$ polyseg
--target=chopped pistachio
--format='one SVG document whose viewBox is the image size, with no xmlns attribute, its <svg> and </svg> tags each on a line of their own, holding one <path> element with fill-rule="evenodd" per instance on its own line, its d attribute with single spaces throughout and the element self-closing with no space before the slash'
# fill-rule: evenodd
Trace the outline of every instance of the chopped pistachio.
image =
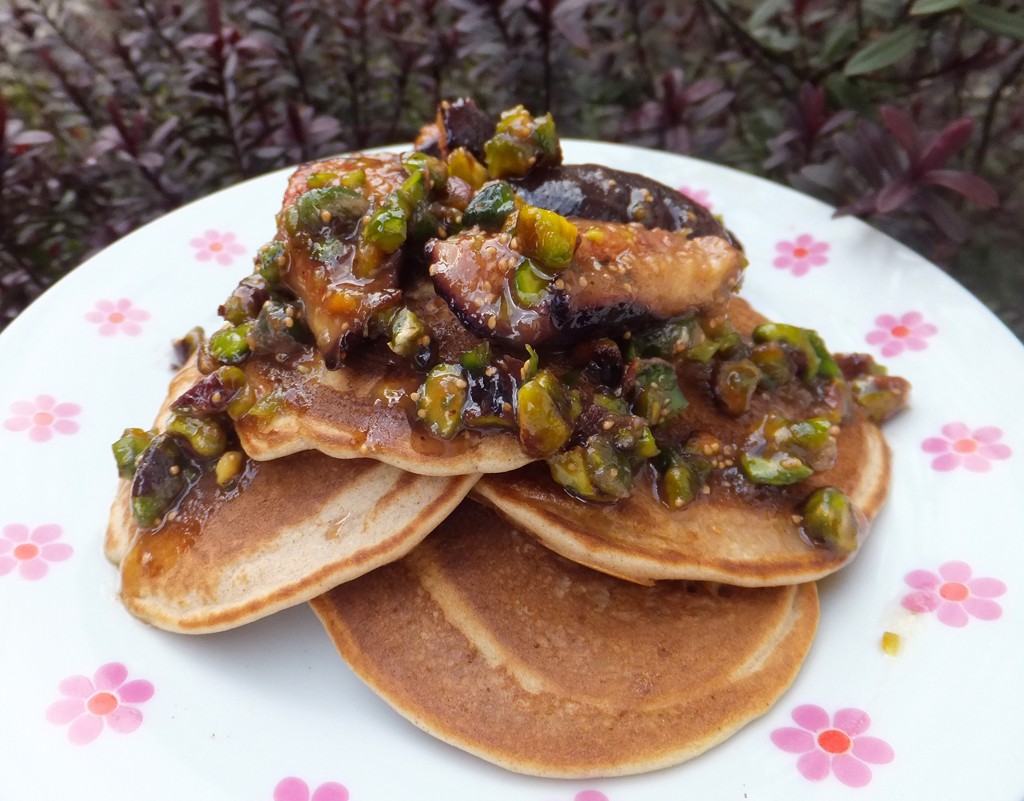
<svg viewBox="0 0 1024 801">
<path fill-rule="evenodd" d="M 537 262 L 542 269 L 558 272 L 570 264 L 575 253 L 579 236 L 576 226 L 564 217 L 554 212 L 534 206 L 524 206 L 519 212 L 516 223 L 515 235 L 519 243 L 519 250 L 524 256 Z"/>
<path fill-rule="evenodd" d="M 733 416 L 739 416 L 749 410 L 752 396 L 757 387 L 762 374 L 756 364 L 751 359 L 741 359 L 721 363 L 718 370 L 715 383 L 715 392 L 719 400 L 729 414 Z"/>
<path fill-rule="evenodd" d="M 463 429 L 462 411 L 468 396 L 468 385 L 460 365 L 440 364 L 431 369 L 419 390 L 419 399 L 417 403 L 417 412 L 420 418 L 433 434 L 445 439 L 451 439 Z"/>
<path fill-rule="evenodd" d="M 117 466 L 119 477 L 129 479 L 134 475 L 138 458 L 149 445 L 154 437 L 153 433 L 136 428 L 128 428 L 116 442 L 111 446 Z"/>
<path fill-rule="evenodd" d="M 217 461 L 215 468 L 215 476 L 218 485 L 222 487 L 226 486 L 232 482 L 243 472 L 245 465 L 245 456 L 241 451 L 235 450 L 230 450 L 224 452 Z"/>
<path fill-rule="evenodd" d="M 247 338 L 252 326 L 251 322 L 233 326 L 229 326 L 214 333 L 209 340 L 209 348 L 211 356 L 218 361 L 225 364 L 238 364 L 245 360 L 250 354 L 250 350 Z"/>
<path fill-rule="evenodd" d="M 205 458 L 211 458 L 219 456 L 225 451 L 227 440 L 227 432 L 214 418 L 175 414 L 167 424 L 167 433 L 175 434 L 185 441 L 196 455 Z"/>
<path fill-rule="evenodd" d="M 632 400 L 633 410 L 648 421 L 652 425 L 659 425 L 673 420 L 688 406 L 688 402 L 679 386 L 675 370 L 668 362 L 658 359 L 633 361 L 627 369 L 627 377 L 632 382 Z"/>
<path fill-rule="evenodd" d="M 452 151 L 448 157 L 448 165 L 449 175 L 461 179 L 475 189 L 480 189 L 488 179 L 487 168 L 476 159 L 468 149 L 461 147 Z"/>
<path fill-rule="evenodd" d="M 561 449 L 568 441 L 581 410 L 581 404 L 577 393 L 565 387 L 553 373 L 546 369 L 540 371 L 520 387 L 517 394 L 517 402 L 521 442 L 528 453 L 538 456 L 547 456 Z"/>
<path fill-rule="evenodd" d="M 804 503 L 802 531 L 813 542 L 826 545 L 842 553 L 851 553 L 857 548 L 860 525 L 856 511 L 846 495 L 834 487 L 823 487 L 814 491 Z"/>
<path fill-rule="evenodd" d="M 484 185 L 473 198 L 463 213 L 462 224 L 468 227 L 476 225 L 488 230 L 499 230 L 516 207 L 516 197 L 510 185 L 504 181 L 493 181 Z"/>
<path fill-rule="evenodd" d="M 777 486 L 789 485 L 803 480 L 813 474 L 814 470 L 798 458 L 784 452 L 778 452 L 770 455 L 755 455 L 744 452 L 741 456 L 741 465 L 744 473 L 753 483 Z"/>
</svg>

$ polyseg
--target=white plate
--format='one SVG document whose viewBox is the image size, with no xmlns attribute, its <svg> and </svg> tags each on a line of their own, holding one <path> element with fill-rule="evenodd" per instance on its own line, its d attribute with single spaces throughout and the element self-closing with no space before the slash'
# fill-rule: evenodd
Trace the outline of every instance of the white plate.
<svg viewBox="0 0 1024 801">
<path fill-rule="evenodd" d="M 614 780 L 556 781 L 515 776 L 444 745 L 409 725 L 351 675 L 305 605 L 227 634 L 191 638 L 164 633 L 135 621 L 118 604 L 116 575 L 99 550 L 116 475 L 109 447 L 125 426 L 147 426 L 166 390 L 170 341 L 197 323 L 216 327 L 216 307 L 250 268 L 250 256 L 271 235 L 287 171 L 250 181 L 185 207 L 126 237 L 73 272 L 12 323 L 0 344 L 0 799 L 102 798 L 106 801 L 310 801 L 428 799 L 442 801 L 675 801 L 682 798 L 777 799 L 977 799 L 1019 801 L 1024 793 L 1021 722 L 1024 717 L 1024 426 L 1022 345 L 964 290 L 912 252 L 854 219 L 833 219 L 831 208 L 769 182 L 693 160 L 632 148 L 572 141 L 565 147 L 568 162 L 592 161 L 643 173 L 703 196 L 744 242 L 751 262 L 743 292 L 767 316 L 819 329 L 834 351 L 870 351 L 914 383 L 912 408 L 886 427 L 895 456 L 891 498 L 862 554 L 850 568 L 823 583 L 820 634 L 796 683 L 773 709 L 728 741 L 690 763 L 645 776 Z M 833 762 L 816 743 L 844 744 L 842 730 L 853 737 L 853 753 Z M 900 635 L 899 655 L 884 654 L 879 641 L 886 630 Z M 930 591 L 916 586 L 939 569 Z"/>
</svg>

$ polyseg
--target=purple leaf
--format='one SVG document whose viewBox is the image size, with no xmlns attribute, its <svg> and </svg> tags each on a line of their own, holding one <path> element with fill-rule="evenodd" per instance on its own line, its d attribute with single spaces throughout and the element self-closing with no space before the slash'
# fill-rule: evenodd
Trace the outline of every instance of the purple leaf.
<svg viewBox="0 0 1024 801">
<path fill-rule="evenodd" d="M 950 170 L 931 170 L 921 177 L 922 181 L 950 189 L 962 195 L 972 202 L 984 208 L 991 208 L 999 205 L 999 197 L 991 185 L 979 176 L 967 172 Z"/>
<path fill-rule="evenodd" d="M 876 208 L 879 213 L 888 214 L 899 208 L 912 198 L 918 192 L 918 187 L 912 182 L 904 178 L 900 178 L 889 183 L 880 190 L 876 199 Z"/>
<path fill-rule="evenodd" d="M 903 110 L 895 106 L 885 105 L 880 108 L 880 114 L 885 126 L 908 154 L 913 162 L 917 160 L 920 153 L 920 140 L 917 126 L 913 119 Z"/>
<path fill-rule="evenodd" d="M 960 118 L 949 125 L 929 144 L 920 160 L 920 170 L 928 171 L 942 166 L 956 153 L 963 149 L 969 141 L 973 127 L 973 121 L 968 118 Z"/>
</svg>

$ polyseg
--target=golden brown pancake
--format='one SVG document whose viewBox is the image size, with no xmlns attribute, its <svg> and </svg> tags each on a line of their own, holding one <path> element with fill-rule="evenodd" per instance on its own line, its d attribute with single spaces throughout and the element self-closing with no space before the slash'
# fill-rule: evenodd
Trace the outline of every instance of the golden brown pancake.
<svg viewBox="0 0 1024 801">
<path fill-rule="evenodd" d="M 812 581 L 837 571 L 856 555 L 807 542 L 793 516 L 802 501 L 818 486 L 832 485 L 843 491 L 867 520 L 861 534 L 861 545 L 868 531 L 867 525 L 885 500 L 889 479 L 889 452 L 879 429 L 865 421 L 845 427 L 839 438 L 839 455 L 835 467 L 788 488 L 764 488 L 745 497 L 720 492 L 700 497 L 681 510 L 672 510 L 656 499 L 645 475 L 629 498 L 614 505 L 591 504 L 574 499 L 552 480 L 545 465 L 537 464 L 509 473 L 483 477 L 473 490 L 474 496 L 496 507 L 513 522 L 563 556 L 607 573 L 643 583 L 661 579 L 720 581 L 741 586 L 759 587 Z"/>
<path fill-rule="evenodd" d="M 374 352 L 350 355 L 341 370 L 327 370 L 318 354 L 306 354 L 302 372 L 293 362 L 279 363 L 271 358 L 250 358 L 243 366 L 250 382 L 263 395 L 276 390 L 286 398 L 281 410 L 266 421 L 247 415 L 235 424 L 243 448 L 254 459 L 266 461 L 313 448 L 336 459 L 372 458 L 427 477 L 508 471 L 529 462 L 516 436 L 505 433 L 480 433 L 464 431 L 451 440 L 442 440 L 409 421 L 415 418 L 415 405 L 408 396 L 419 388 L 423 375 Z"/>
<path fill-rule="evenodd" d="M 764 487 L 724 476 L 710 482 L 710 495 L 702 495 L 681 510 L 672 510 L 656 499 L 651 484 L 651 472 L 641 471 L 631 497 L 612 505 L 588 503 L 575 499 L 551 479 L 546 465 L 538 463 L 504 474 L 484 477 L 474 489 L 474 496 L 498 509 L 515 524 L 567 558 L 610 574 L 643 583 L 661 579 L 706 580 L 751 587 L 803 583 L 831 574 L 856 555 L 810 543 L 801 533 L 798 513 L 802 503 L 816 487 L 832 486 L 844 492 L 863 517 L 861 544 L 887 495 L 890 475 L 890 452 L 879 428 L 856 410 L 838 435 L 835 466 L 789 487 Z M 742 442 L 747 423 L 722 413 L 708 394 L 683 384 L 690 403 L 678 424 L 715 433 L 725 441 Z M 747 332 L 764 319 L 737 297 L 730 306 L 730 316 L 738 329 Z"/>
<path fill-rule="evenodd" d="M 810 646 L 819 616 L 814 584 L 761 589 L 725 588 L 686 582 L 663 582 L 648 588 L 625 582 L 567 561 L 514 530 L 491 510 L 466 502 L 406 558 L 339 587 L 311 602 L 341 653 L 358 675 L 402 715 L 442 740 L 513 771 L 552 777 L 586 777 L 623 775 L 661 768 L 687 760 L 722 741 L 769 708 L 792 682 Z"/>
<path fill-rule="evenodd" d="M 250 463 L 236 490 L 220 491 L 210 471 L 182 500 L 174 517 L 157 530 L 139 530 L 130 512 L 130 481 L 120 480 L 103 545 L 107 558 L 122 569 L 121 600 L 133 614 L 163 629 L 199 633 L 231 628 L 304 601 L 328 589 L 407 553 L 461 501 L 477 479 L 477 474 L 447 478 L 416 476 L 371 459 L 335 460 L 313 451 L 266 463 Z M 202 376 L 192 361 L 174 376 L 153 427 L 163 429 L 172 402 Z"/>
<path fill-rule="evenodd" d="M 262 395 L 276 390 L 283 400 L 281 412 L 266 422 L 244 416 L 236 426 L 244 450 L 255 459 L 266 460 L 314 448 L 335 458 L 370 457 L 422 475 L 448 475 L 501 472 L 517 468 L 529 462 L 515 434 L 463 432 L 450 441 L 439 439 L 411 421 L 415 419 L 415 403 L 408 397 L 419 388 L 425 374 L 413 369 L 406 360 L 390 353 L 381 341 L 350 354 L 338 370 L 327 370 L 320 355 L 309 353 L 283 363 L 271 358 L 252 358 L 243 367 Z M 466 330 L 434 292 L 428 280 L 406 291 L 406 303 L 431 327 L 440 361 L 458 362 L 461 355 L 482 341 Z"/>
<path fill-rule="evenodd" d="M 131 543 L 121 562 L 121 599 L 130 613 L 160 628 L 187 633 L 213 632 L 238 626 L 309 599 L 406 554 L 456 507 L 478 478 L 474 475 L 448 478 L 421 477 L 372 460 L 336 460 L 312 451 L 265 463 L 251 462 L 238 488 L 230 493 L 219 489 L 211 471 L 180 501 L 175 517 L 156 530 L 139 530 L 133 525 L 115 537 Z M 112 527 L 130 517 L 122 513 L 112 520 Z"/>
</svg>

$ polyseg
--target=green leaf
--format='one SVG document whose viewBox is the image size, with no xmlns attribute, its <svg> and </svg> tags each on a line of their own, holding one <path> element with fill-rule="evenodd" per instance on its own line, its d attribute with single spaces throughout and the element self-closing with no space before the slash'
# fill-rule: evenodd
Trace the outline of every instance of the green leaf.
<svg viewBox="0 0 1024 801">
<path fill-rule="evenodd" d="M 847 63 L 844 72 L 848 77 L 875 71 L 893 65 L 915 50 L 922 34 L 916 27 L 908 26 L 900 28 L 880 36 L 863 47 L 852 56 Z"/>
<path fill-rule="evenodd" d="M 973 0 L 917 0 L 910 9 L 910 15 L 922 15 L 942 13 L 956 9 L 964 8 L 973 4 Z"/>
<path fill-rule="evenodd" d="M 827 64 L 838 58 L 853 46 L 857 37 L 856 23 L 851 19 L 840 22 L 838 25 L 833 26 L 826 36 L 821 49 L 820 58 L 821 62 Z"/>
<path fill-rule="evenodd" d="M 978 27 L 997 35 L 1007 36 L 1024 42 L 1024 15 L 998 8 L 978 5 L 972 5 L 965 10 L 966 17 Z"/>
</svg>

